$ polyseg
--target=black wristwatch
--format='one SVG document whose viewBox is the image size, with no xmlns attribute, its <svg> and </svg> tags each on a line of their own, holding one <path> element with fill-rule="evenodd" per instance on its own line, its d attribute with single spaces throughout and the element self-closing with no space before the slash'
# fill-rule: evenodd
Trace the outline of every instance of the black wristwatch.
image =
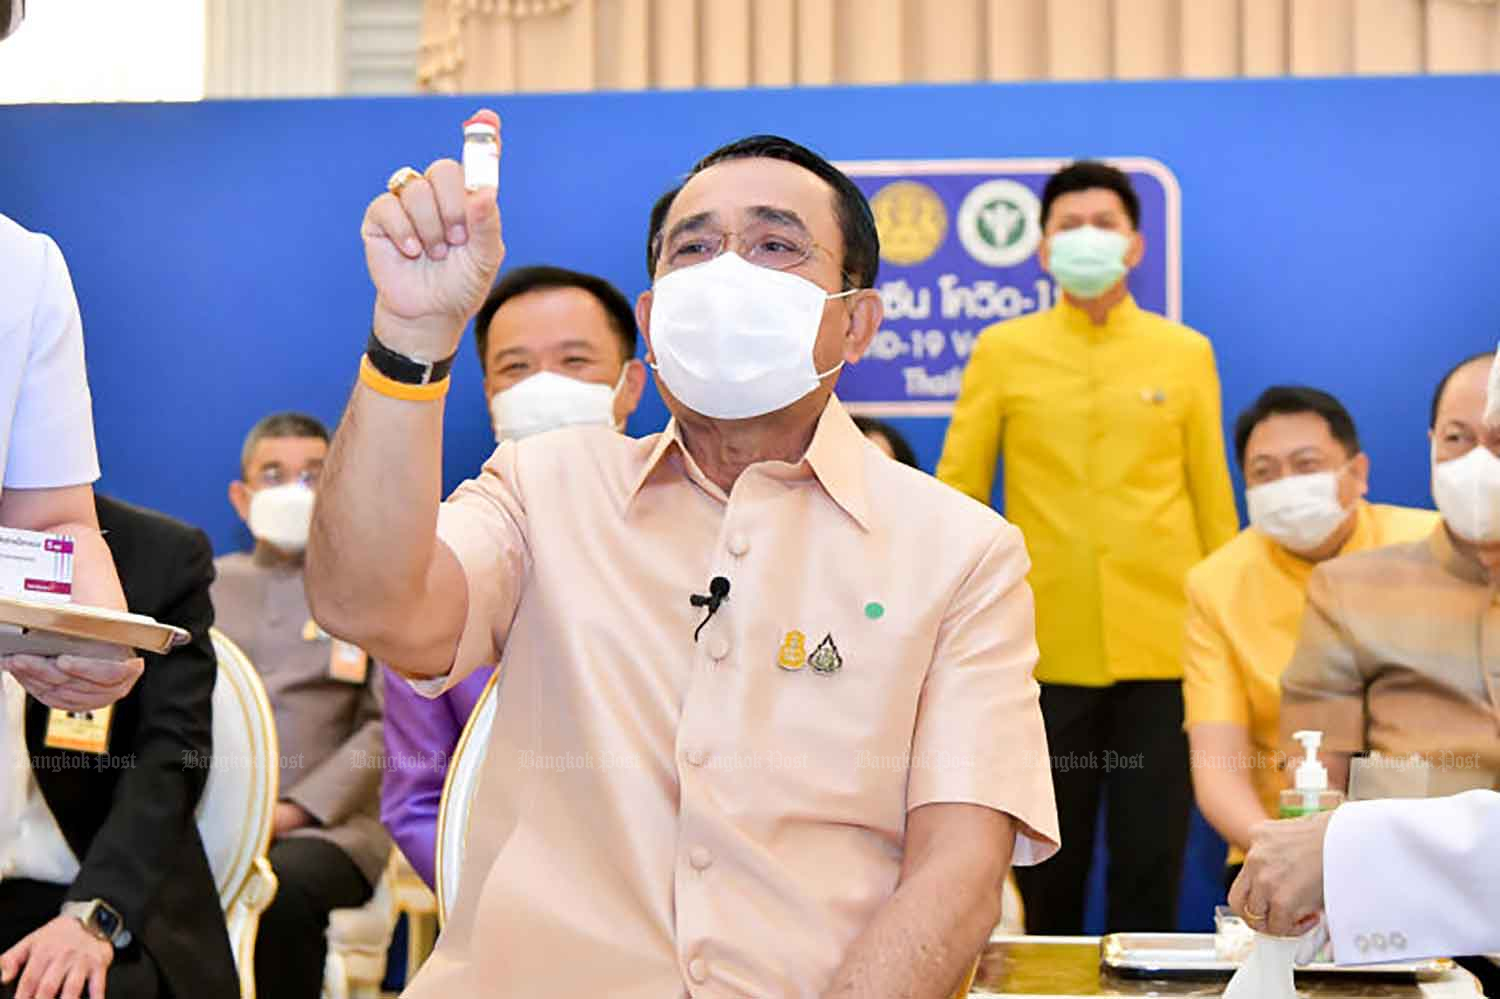
<svg viewBox="0 0 1500 999">
<path fill-rule="evenodd" d="M 367 345 L 366 354 L 374 368 L 381 374 L 394 381 L 412 385 L 425 385 L 441 381 L 449 376 L 457 352 L 442 360 L 434 362 L 420 361 L 390 349 L 379 340 L 372 329 Z"/>
<path fill-rule="evenodd" d="M 132 938 L 119 912 L 101 898 L 85 901 L 67 901 L 61 906 L 60 915 L 76 918 L 90 934 L 118 949 L 128 945 Z"/>
</svg>

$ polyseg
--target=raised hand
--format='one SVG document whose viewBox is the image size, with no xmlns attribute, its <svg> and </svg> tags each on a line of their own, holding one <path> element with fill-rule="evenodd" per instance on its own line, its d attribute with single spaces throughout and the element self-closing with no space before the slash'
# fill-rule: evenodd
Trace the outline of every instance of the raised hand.
<svg viewBox="0 0 1500 999">
<path fill-rule="evenodd" d="M 393 190 L 380 195 L 368 206 L 361 229 L 368 269 L 377 291 L 374 321 L 376 335 L 391 349 L 423 361 L 438 361 L 455 352 L 464 326 L 483 302 L 504 257 L 496 189 L 485 187 L 466 192 L 462 165 L 450 158 L 433 162 L 422 175 L 400 170 L 392 179 Z"/>
</svg>

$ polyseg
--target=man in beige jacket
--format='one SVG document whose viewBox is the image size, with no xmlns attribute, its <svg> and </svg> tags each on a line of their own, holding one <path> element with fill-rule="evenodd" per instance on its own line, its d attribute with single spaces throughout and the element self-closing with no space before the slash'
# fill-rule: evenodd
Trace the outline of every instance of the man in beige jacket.
<svg viewBox="0 0 1500 999">
<path fill-rule="evenodd" d="M 255 536 L 254 551 L 220 557 L 212 594 L 220 629 L 245 650 L 265 683 L 275 718 L 281 753 L 280 802 L 276 805 L 270 860 L 281 886 L 261 921 L 256 951 L 256 973 L 260 994 L 285 999 L 318 999 L 326 954 L 325 934 L 331 909 L 358 906 L 367 901 L 389 855 L 390 841 L 379 820 L 383 706 L 379 676 L 361 650 L 329 638 L 313 623 L 304 590 L 302 567 L 314 492 L 328 445 L 328 433 L 319 421 L 300 414 L 280 413 L 265 417 L 250 432 L 242 453 L 242 479 L 230 485 L 230 500 Z"/>
</svg>

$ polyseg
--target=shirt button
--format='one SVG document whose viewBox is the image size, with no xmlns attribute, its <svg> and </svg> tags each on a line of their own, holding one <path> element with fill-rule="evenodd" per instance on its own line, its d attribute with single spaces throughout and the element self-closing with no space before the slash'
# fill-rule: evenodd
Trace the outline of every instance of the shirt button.
<svg viewBox="0 0 1500 999">
<path fill-rule="evenodd" d="M 708 974 L 708 970 L 706 962 L 700 958 L 695 958 L 689 962 L 688 969 L 689 975 L 695 983 L 702 984 L 707 980 Z"/>
<path fill-rule="evenodd" d="M 748 552 L 750 547 L 748 539 L 742 534 L 736 534 L 730 538 L 728 545 L 728 549 L 731 555 L 738 557 L 742 557 Z"/>
<path fill-rule="evenodd" d="M 706 759 L 706 753 L 700 749 L 694 748 L 687 751 L 685 755 L 688 763 L 695 767 L 702 766 Z"/>
<path fill-rule="evenodd" d="M 710 852 L 706 847 L 698 846 L 692 849 L 690 853 L 690 863 L 697 870 L 701 871 L 707 869 L 712 863 L 712 857 Z"/>
<path fill-rule="evenodd" d="M 711 657 L 716 661 L 720 661 L 726 658 L 730 650 L 730 644 L 727 638 L 720 636 L 716 636 L 710 641 L 709 649 Z"/>
</svg>

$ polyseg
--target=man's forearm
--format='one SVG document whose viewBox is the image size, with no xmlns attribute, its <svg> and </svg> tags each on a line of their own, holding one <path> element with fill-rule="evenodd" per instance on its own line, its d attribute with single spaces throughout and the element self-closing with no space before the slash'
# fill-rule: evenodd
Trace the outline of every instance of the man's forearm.
<svg viewBox="0 0 1500 999">
<path fill-rule="evenodd" d="M 314 615 L 327 630 L 409 670 L 439 673 L 446 670 L 463 623 L 462 586 L 454 600 L 431 600 L 436 574 L 443 568 L 462 574 L 456 563 L 441 567 L 436 532 L 441 483 L 441 438 L 444 407 L 442 401 L 412 402 L 385 397 L 361 384 L 356 387 L 344 419 L 334 439 L 321 481 L 308 548 L 306 584 Z"/>
<path fill-rule="evenodd" d="M 1269 818 L 1246 774 L 1221 768 L 1206 771 L 1194 770 L 1193 779 L 1197 804 L 1213 828 L 1231 845 L 1243 851 L 1250 845 L 1250 828 Z"/>
<path fill-rule="evenodd" d="M 1003 887 L 1011 853 L 1009 839 L 1003 847 L 992 852 L 980 865 L 961 852 L 930 854 L 905 876 L 894 894 L 850 948 L 823 999 L 945 999 L 958 988 L 1000 918 Z"/>
<path fill-rule="evenodd" d="M 74 602 L 81 605 L 121 610 L 127 609 L 123 591 L 111 553 L 97 525 L 76 522 L 53 525 L 44 529 L 50 533 L 66 534 L 74 538 L 74 574 L 72 596 Z"/>
</svg>

